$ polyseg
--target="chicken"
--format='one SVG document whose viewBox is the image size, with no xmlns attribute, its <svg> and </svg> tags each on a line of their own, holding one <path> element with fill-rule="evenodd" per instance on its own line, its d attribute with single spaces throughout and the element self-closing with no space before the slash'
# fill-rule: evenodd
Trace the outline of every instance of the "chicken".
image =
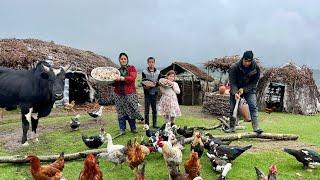
<svg viewBox="0 0 320 180">
<path fill-rule="evenodd" d="M 104 142 L 105 140 L 105 133 L 106 135 L 104 128 L 101 128 L 100 131 L 99 135 L 95 136 L 90 136 L 90 137 L 83 135 L 82 134 L 82 139 L 84 143 L 85 143 L 88 148 L 92 148 L 91 149 L 100 147 Z"/>
<path fill-rule="evenodd" d="M 143 163 L 139 165 L 136 171 L 134 180 L 143 180 L 147 179 L 145 177 L 145 171 L 146 161 L 143 162 Z"/>
<path fill-rule="evenodd" d="M 178 169 L 178 173 L 179 171 L 179 166 L 182 162 L 182 153 L 178 146 L 172 146 L 171 141 L 163 141 L 159 142 L 159 146 L 162 148 L 162 153 L 167 165 L 168 170 L 170 179 L 171 175 L 172 169 Z"/>
<path fill-rule="evenodd" d="M 200 159 L 198 157 L 198 153 L 193 151 L 192 149 L 192 152 L 191 152 L 189 160 L 186 161 L 184 165 L 185 171 L 188 175 L 188 179 L 192 179 L 191 180 L 200 175 L 200 168 L 201 170 Z"/>
<path fill-rule="evenodd" d="M 146 124 L 143 126 L 143 128 L 146 132 L 147 137 L 150 137 L 155 136 L 155 135 L 157 131 L 158 130 L 152 130 L 148 127 L 150 126 Z"/>
<path fill-rule="evenodd" d="M 301 162 L 303 164 L 304 168 L 311 167 L 312 169 L 314 165 L 319 165 L 320 163 L 320 154 L 312 150 L 306 149 L 295 150 L 295 149 L 284 148 L 284 151 L 293 156 L 297 159 L 297 161 Z"/>
<path fill-rule="evenodd" d="M 76 111 L 74 110 L 75 102 L 76 101 L 72 100 L 71 103 L 65 103 L 64 105 L 64 109 L 69 110 Z"/>
<path fill-rule="evenodd" d="M 169 174 L 170 178 L 168 179 L 175 180 L 188 180 L 188 174 L 184 174 L 180 173 L 179 169 L 178 167 L 180 166 L 176 166 L 174 162 L 168 162 L 167 165 L 169 168 L 170 166 L 169 170 Z"/>
<path fill-rule="evenodd" d="M 79 117 L 80 119 L 80 114 L 75 115 L 77 116 L 71 118 L 70 126 L 72 130 L 78 130 L 78 129 L 80 125 L 80 121 Z"/>
<path fill-rule="evenodd" d="M 112 140 L 112 138 L 110 134 L 106 134 L 108 145 L 107 143 L 107 148 L 106 152 L 103 152 L 97 155 L 97 158 L 102 157 L 106 159 L 106 160 L 115 164 L 115 165 L 112 169 L 118 165 L 123 163 L 126 161 L 126 157 L 127 149 L 125 146 L 121 145 L 113 145 Z"/>
<path fill-rule="evenodd" d="M 221 172 L 221 175 L 216 179 L 221 180 L 227 179 L 226 178 L 226 177 L 228 173 L 231 169 L 232 168 L 232 164 L 230 163 L 228 163 L 224 160 L 220 159 L 220 158 L 208 153 L 207 152 L 207 157 L 209 158 L 211 165 L 214 171 Z"/>
<path fill-rule="evenodd" d="M 104 106 L 100 106 L 99 110 L 98 111 L 88 112 L 89 115 L 97 121 L 99 117 L 100 118 L 102 115 L 102 111 L 103 113 Z"/>
<path fill-rule="evenodd" d="M 60 155 L 56 161 L 50 164 L 50 166 L 51 166 L 60 170 L 61 171 L 63 171 L 64 167 L 64 152 L 61 152 Z"/>
<path fill-rule="evenodd" d="M 103 175 L 102 172 L 99 167 L 97 163 L 97 161 L 93 154 L 88 154 L 84 162 L 84 167 L 82 171 L 81 171 L 79 176 L 79 180 L 101 180 L 103 179 Z"/>
<path fill-rule="evenodd" d="M 277 175 L 276 177 L 277 171 L 276 165 L 272 164 L 269 168 L 269 172 L 268 176 L 265 176 L 263 172 L 259 169 L 256 167 L 255 166 L 256 173 L 258 180 L 277 180 Z"/>
<path fill-rule="evenodd" d="M 193 135 L 194 139 L 193 142 L 191 144 L 191 151 L 193 150 L 198 153 L 198 156 L 200 159 L 204 151 L 204 145 L 202 141 L 201 133 L 199 132 L 194 132 L 194 137 Z"/>
<path fill-rule="evenodd" d="M 145 158 L 145 154 L 143 152 L 140 144 L 136 142 L 136 139 L 133 143 L 130 138 L 127 144 L 127 160 L 130 168 L 133 169 L 137 168 L 144 160 Z"/>
<path fill-rule="evenodd" d="M 57 180 L 64 179 L 62 176 L 62 172 L 58 169 L 50 165 L 45 165 L 41 166 L 40 161 L 40 159 L 36 156 L 31 155 L 27 157 L 27 160 L 29 160 L 31 164 L 31 173 L 33 177 L 34 180 Z"/>
</svg>

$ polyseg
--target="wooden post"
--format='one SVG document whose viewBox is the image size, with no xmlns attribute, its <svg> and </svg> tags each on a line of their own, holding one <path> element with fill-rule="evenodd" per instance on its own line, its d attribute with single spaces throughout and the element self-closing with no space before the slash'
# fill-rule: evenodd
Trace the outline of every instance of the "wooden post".
<svg viewBox="0 0 320 180">
<path fill-rule="evenodd" d="M 185 80 L 183 75 L 182 78 L 183 76 L 182 83 L 182 91 L 180 92 L 182 101 L 181 104 L 184 104 L 184 94 L 185 90 L 184 92 L 185 84 Z"/>
<path fill-rule="evenodd" d="M 192 98 L 192 105 L 194 105 L 194 77 L 192 74 L 192 96 L 191 94 Z"/>
</svg>

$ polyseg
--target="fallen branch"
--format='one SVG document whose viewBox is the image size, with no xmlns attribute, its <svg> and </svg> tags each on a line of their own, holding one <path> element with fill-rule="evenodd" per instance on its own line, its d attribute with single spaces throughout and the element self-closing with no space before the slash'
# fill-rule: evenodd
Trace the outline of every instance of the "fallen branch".
<svg viewBox="0 0 320 180">
<path fill-rule="evenodd" d="M 220 125 L 217 125 L 209 127 L 191 127 L 189 128 L 193 128 L 197 130 L 213 130 L 218 128 L 222 126 L 222 124 L 218 124 Z"/>
<path fill-rule="evenodd" d="M 69 154 L 65 154 L 64 157 L 65 161 L 69 161 L 78 159 L 83 158 L 84 158 L 90 153 L 97 154 L 106 151 L 106 148 L 102 148 L 104 149 L 98 149 L 90 150 L 79 152 Z M 0 157 L 0 163 L 25 163 L 30 162 L 25 158 L 28 156 L 2 156 L 4 157 Z M 59 156 L 58 153 L 57 155 L 39 156 L 40 161 L 45 162 L 52 162 L 56 160 Z"/>
<path fill-rule="evenodd" d="M 298 139 L 298 135 L 290 134 L 277 134 L 267 133 L 263 133 L 259 135 L 257 133 L 251 132 L 247 132 L 245 133 L 239 133 L 224 135 L 215 135 L 214 137 L 223 141 L 232 141 L 247 138 L 258 138 L 275 140 L 280 141 L 280 140 L 285 141 L 296 140 Z M 193 137 L 189 138 L 184 139 L 184 143 L 190 143 L 193 141 Z M 203 137 L 203 140 L 206 141 L 208 137 Z"/>
</svg>

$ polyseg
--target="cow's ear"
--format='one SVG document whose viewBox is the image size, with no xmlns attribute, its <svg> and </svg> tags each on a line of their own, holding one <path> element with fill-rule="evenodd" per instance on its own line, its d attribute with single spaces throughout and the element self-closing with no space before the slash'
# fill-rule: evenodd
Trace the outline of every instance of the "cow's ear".
<svg viewBox="0 0 320 180">
<path fill-rule="evenodd" d="M 45 72 L 43 72 L 40 74 L 41 78 L 45 79 L 49 79 L 49 74 Z"/>
</svg>

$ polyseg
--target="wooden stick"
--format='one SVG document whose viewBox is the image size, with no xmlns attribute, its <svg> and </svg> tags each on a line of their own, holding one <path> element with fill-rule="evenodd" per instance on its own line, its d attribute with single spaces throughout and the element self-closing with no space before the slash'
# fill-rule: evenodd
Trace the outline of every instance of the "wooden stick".
<svg viewBox="0 0 320 180">
<path fill-rule="evenodd" d="M 214 137 L 223 141 L 232 141 L 247 138 L 258 138 L 276 140 L 281 140 L 285 141 L 296 140 L 298 139 L 298 135 L 290 134 L 280 134 L 264 133 L 260 134 L 260 135 L 254 132 L 247 132 L 245 133 L 238 133 L 226 135 L 215 135 Z M 193 137 L 188 138 L 184 139 L 184 143 L 190 143 L 193 141 Z M 205 141 L 206 141 L 208 137 L 203 136 L 205 137 L 201 138 Z"/>
<path fill-rule="evenodd" d="M 77 160 L 75 159 L 85 158 L 89 153 L 96 154 L 107 151 L 106 150 L 106 148 L 102 148 L 104 149 L 98 149 L 90 150 L 79 152 L 69 154 L 65 154 L 64 156 L 64 160 L 66 161 Z M 28 156 L 2 156 L 4 157 L 0 157 L 0 163 L 25 163 L 30 162 L 25 158 Z M 56 160 L 59 156 L 60 155 L 47 155 L 45 156 L 38 156 L 41 162 L 52 162 Z"/>
</svg>

